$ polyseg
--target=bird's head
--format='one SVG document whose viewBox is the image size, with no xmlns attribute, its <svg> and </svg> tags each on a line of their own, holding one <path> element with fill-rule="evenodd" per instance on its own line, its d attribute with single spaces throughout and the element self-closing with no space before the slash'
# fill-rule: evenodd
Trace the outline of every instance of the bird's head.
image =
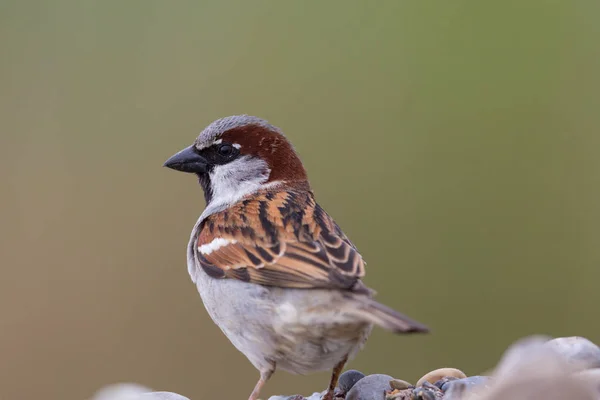
<svg viewBox="0 0 600 400">
<path fill-rule="evenodd" d="M 216 120 L 205 128 L 192 144 L 174 155 L 165 162 L 164 166 L 179 171 L 196 174 L 203 189 L 207 205 L 231 205 L 247 195 L 267 187 L 303 184 L 308 187 L 306 172 L 301 161 L 290 143 L 280 130 L 261 118 L 245 115 L 237 115 Z"/>
</svg>

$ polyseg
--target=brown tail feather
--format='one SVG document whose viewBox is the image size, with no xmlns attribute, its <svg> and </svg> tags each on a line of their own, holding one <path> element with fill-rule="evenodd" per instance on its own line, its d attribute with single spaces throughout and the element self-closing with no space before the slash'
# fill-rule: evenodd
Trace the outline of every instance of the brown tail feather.
<svg viewBox="0 0 600 400">
<path fill-rule="evenodd" d="M 361 296 L 358 300 L 356 305 L 353 309 L 356 314 L 361 316 L 367 320 L 387 330 L 397 333 L 426 333 L 430 331 L 426 326 L 370 298 Z"/>
</svg>

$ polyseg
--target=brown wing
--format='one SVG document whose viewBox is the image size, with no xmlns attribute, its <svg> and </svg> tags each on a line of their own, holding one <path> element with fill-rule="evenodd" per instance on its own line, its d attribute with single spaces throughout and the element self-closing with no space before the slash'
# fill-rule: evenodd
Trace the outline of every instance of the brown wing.
<svg viewBox="0 0 600 400">
<path fill-rule="evenodd" d="M 287 192 L 263 192 L 226 210 L 210 216 L 202 223 L 196 251 L 197 262 L 210 275 L 216 278 L 231 278 L 271 286 L 301 288 L 332 288 L 358 290 L 365 289 L 359 279 L 364 275 L 364 262 L 356 249 L 333 220 L 314 200 L 311 192 Z"/>
</svg>

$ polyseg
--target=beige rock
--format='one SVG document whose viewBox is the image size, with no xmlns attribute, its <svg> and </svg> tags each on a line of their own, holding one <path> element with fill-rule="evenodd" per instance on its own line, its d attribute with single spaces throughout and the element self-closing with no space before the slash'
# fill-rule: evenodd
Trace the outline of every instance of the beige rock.
<svg viewBox="0 0 600 400">
<path fill-rule="evenodd" d="M 432 384 L 445 377 L 453 377 L 459 379 L 468 377 L 461 371 L 457 369 L 453 368 L 441 368 L 432 371 L 426 374 L 417 381 L 416 387 L 422 386 L 424 382 L 428 382 L 432 383 Z"/>
<path fill-rule="evenodd" d="M 402 390 L 407 389 L 413 385 L 403 380 L 398 379 L 394 379 L 390 381 L 390 387 L 393 389 L 398 390 Z"/>
</svg>

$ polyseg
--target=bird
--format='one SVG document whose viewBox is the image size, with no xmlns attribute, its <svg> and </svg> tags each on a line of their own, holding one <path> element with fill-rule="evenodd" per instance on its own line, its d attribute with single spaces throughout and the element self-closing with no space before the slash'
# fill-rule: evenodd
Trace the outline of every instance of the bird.
<svg viewBox="0 0 600 400">
<path fill-rule="evenodd" d="M 260 376 L 248 399 L 257 400 L 262 389 L 276 369 L 302 375 L 319 371 L 332 370 L 330 382 L 322 399 L 332 400 L 339 376 L 347 362 L 351 360 L 364 345 L 374 325 L 399 334 L 429 332 L 426 326 L 374 300 L 375 291 L 364 285 L 365 262 L 355 246 L 329 214 L 317 203 L 301 159 L 281 129 L 258 117 L 247 115 L 234 115 L 212 121 L 199 135 L 192 144 L 167 159 L 164 166 L 174 170 L 196 175 L 203 192 L 206 205 L 194 226 L 187 247 L 187 265 L 189 274 L 197 289 L 209 316 L 229 340 L 259 372 Z"/>
</svg>

